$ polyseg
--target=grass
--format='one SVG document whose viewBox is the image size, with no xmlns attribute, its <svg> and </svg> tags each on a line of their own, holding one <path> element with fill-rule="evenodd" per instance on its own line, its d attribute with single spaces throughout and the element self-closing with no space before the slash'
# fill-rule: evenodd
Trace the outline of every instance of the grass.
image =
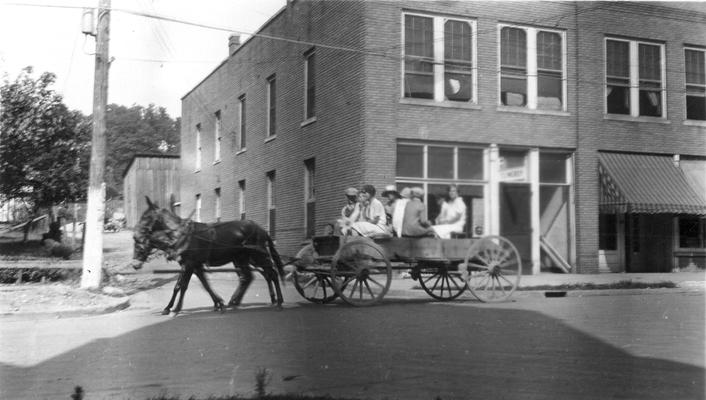
<svg viewBox="0 0 706 400">
<path fill-rule="evenodd" d="M 622 280 L 617 282 L 605 283 L 600 284 L 592 283 L 578 283 L 555 285 L 540 285 L 525 287 L 520 287 L 516 290 L 599 290 L 622 289 L 643 289 L 666 288 L 675 288 L 678 286 L 673 282 L 669 281 L 653 282 L 640 282 L 629 280 Z"/>
</svg>

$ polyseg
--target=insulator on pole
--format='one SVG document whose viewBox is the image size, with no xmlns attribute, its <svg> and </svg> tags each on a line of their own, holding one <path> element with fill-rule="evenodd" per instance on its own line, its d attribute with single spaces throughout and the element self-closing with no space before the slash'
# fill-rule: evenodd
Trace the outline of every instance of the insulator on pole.
<svg viewBox="0 0 706 400">
<path fill-rule="evenodd" d="M 81 23 L 82 25 L 82 33 L 87 35 L 96 36 L 95 13 L 95 9 L 91 8 L 84 8 L 83 10 Z"/>
</svg>

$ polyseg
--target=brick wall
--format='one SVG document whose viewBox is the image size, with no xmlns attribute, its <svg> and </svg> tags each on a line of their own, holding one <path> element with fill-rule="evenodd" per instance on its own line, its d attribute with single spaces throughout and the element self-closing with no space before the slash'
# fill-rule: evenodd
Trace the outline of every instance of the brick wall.
<svg viewBox="0 0 706 400">
<path fill-rule="evenodd" d="M 395 180 L 396 142 L 402 139 L 524 147 L 557 148 L 575 151 L 576 251 L 579 272 L 597 272 L 598 228 L 598 195 L 597 152 L 605 150 L 706 156 L 706 127 L 684 125 L 683 43 L 705 46 L 703 17 L 706 7 L 698 3 L 587 3 L 461 2 L 415 2 L 295 1 L 263 27 L 262 33 L 318 44 L 315 49 L 317 61 L 317 121 L 304 126 L 304 54 L 313 45 L 255 38 L 247 42 L 183 99 L 182 126 L 182 212 L 186 214 L 193 208 L 194 194 L 202 194 L 202 220 L 213 220 L 214 188 L 221 187 L 223 219 L 238 218 L 237 181 L 246 179 L 246 216 L 266 226 L 266 171 L 276 170 L 277 240 L 284 254 L 295 252 L 304 236 L 304 159 L 316 159 L 316 232 L 337 217 L 346 187 L 369 183 L 381 188 Z M 422 105 L 400 100 L 402 75 L 400 57 L 402 12 L 407 10 L 436 15 L 462 16 L 477 22 L 478 104 L 472 107 L 444 107 L 431 103 Z M 567 57 L 567 111 L 558 113 L 509 112 L 498 106 L 498 23 L 559 29 L 566 33 Z M 604 37 L 608 35 L 665 42 L 667 69 L 667 120 L 651 121 L 618 121 L 604 118 Z M 277 76 L 278 138 L 265 143 L 266 77 Z M 247 151 L 237 155 L 238 96 L 247 95 Z M 223 138 L 221 163 L 213 165 L 213 133 L 214 113 L 221 110 Z M 202 128 L 203 170 L 194 174 L 194 128 L 200 122 Z"/>
</svg>

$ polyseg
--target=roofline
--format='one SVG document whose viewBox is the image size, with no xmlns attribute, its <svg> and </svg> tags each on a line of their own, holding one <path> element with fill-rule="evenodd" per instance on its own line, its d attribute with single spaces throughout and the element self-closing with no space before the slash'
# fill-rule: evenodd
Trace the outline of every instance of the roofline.
<svg viewBox="0 0 706 400">
<path fill-rule="evenodd" d="M 210 77 L 224 65 L 252 40 L 260 33 L 271 23 L 277 18 L 288 8 L 290 0 L 287 0 L 287 4 L 283 6 L 272 16 L 266 21 L 252 34 L 231 54 L 226 58 L 191 89 L 180 98 L 181 102 L 206 81 Z"/>
<path fill-rule="evenodd" d="M 151 153 L 135 153 L 131 158 L 128 164 L 124 170 L 122 174 L 122 178 L 124 179 L 134 162 L 136 158 L 168 158 L 179 159 L 181 155 L 177 154 Z"/>
</svg>

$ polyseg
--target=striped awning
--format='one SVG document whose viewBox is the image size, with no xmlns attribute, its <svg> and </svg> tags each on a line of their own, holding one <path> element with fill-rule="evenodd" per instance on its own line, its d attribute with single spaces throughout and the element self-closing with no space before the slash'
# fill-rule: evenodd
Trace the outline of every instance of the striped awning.
<svg viewBox="0 0 706 400">
<path fill-rule="evenodd" d="M 600 199 L 600 212 L 611 212 L 645 214 L 685 214 L 706 215 L 706 198 L 701 194 L 690 184 L 683 170 L 673 162 L 673 158 L 669 156 L 617 153 L 599 153 Z"/>
</svg>

